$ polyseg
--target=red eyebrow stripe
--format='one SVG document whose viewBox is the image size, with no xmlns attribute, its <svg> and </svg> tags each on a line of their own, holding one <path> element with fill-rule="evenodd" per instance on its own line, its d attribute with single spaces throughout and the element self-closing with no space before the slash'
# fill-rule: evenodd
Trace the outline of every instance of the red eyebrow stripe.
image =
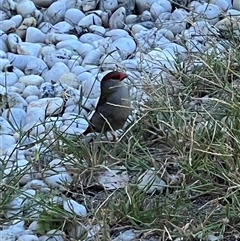
<svg viewBox="0 0 240 241">
<path fill-rule="evenodd" d="M 102 81 L 106 81 L 110 79 L 119 79 L 121 81 L 126 78 L 128 77 L 128 75 L 124 73 L 116 71 L 112 71 L 114 72 L 111 72 L 107 74 L 103 77 Z"/>
</svg>

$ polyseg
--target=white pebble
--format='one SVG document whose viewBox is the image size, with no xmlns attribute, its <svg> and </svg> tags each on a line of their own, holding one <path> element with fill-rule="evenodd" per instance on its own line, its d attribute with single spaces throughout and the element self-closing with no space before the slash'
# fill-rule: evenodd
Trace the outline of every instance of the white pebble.
<svg viewBox="0 0 240 241">
<path fill-rule="evenodd" d="M 52 24 L 55 24 L 63 20 L 66 10 L 66 6 L 63 2 L 59 1 L 55 2 L 53 2 L 48 8 L 45 14 L 46 15 L 44 21 L 49 22 Z"/>
<path fill-rule="evenodd" d="M 60 173 L 62 174 L 58 174 L 47 177 L 44 178 L 45 182 L 49 185 L 53 187 L 61 188 L 62 186 L 66 184 L 70 184 L 73 180 L 71 176 L 67 173 Z"/>
<path fill-rule="evenodd" d="M 84 216 L 84 218 L 87 214 L 87 211 L 85 207 L 82 205 L 73 200 L 68 200 L 63 202 L 63 206 L 64 210 L 65 210 L 73 214 L 76 214 L 80 216 Z"/>
<path fill-rule="evenodd" d="M 98 34 L 91 33 L 87 33 L 83 35 L 82 35 L 79 40 L 80 41 L 83 43 L 86 43 L 91 44 L 95 41 L 97 41 L 101 39 L 103 39 L 103 37 L 98 35 Z"/>
<path fill-rule="evenodd" d="M 120 54 L 122 58 L 123 59 L 127 58 L 129 55 L 133 54 L 136 49 L 136 43 L 132 38 L 128 37 L 121 37 L 123 38 L 119 38 L 112 43 L 107 49 L 107 53 L 111 53 L 113 51 L 120 51 Z"/>
<path fill-rule="evenodd" d="M 38 57 L 40 50 L 43 47 L 39 44 L 33 43 L 22 42 L 17 45 L 17 52 L 18 54 L 29 55 L 33 56 Z"/>
<path fill-rule="evenodd" d="M 17 29 L 21 24 L 23 20 L 23 17 L 20 15 L 16 15 L 12 17 L 11 20 L 13 20 L 15 22 L 16 26 Z"/>
<path fill-rule="evenodd" d="M 8 35 L 8 39 L 7 39 L 9 47 L 11 51 L 11 52 L 15 53 L 17 52 L 17 48 L 18 44 L 22 42 L 22 39 L 16 34 L 11 33 Z"/>
<path fill-rule="evenodd" d="M 15 29 L 16 27 L 16 23 L 12 20 L 7 20 L 9 19 L 0 21 L 0 29 L 4 32 L 6 33 L 7 32 L 11 29 Z"/>
<path fill-rule="evenodd" d="M 26 101 L 29 103 L 33 102 L 31 101 L 36 101 L 40 98 L 39 97 L 35 95 L 31 95 L 27 97 L 26 96 Z"/>
<path fill-rule="evenodd" d="M 233 8 L 240 11 L 240 0 L 233 0 Z"/>
<path fill-rule="evenodd" d="M 28 0 L 24 0 L 24 1 L 19 2 L 16 6 L 17 13 L 23 16 L 23 17 L 27 17 L 31 16 L 36 9 L 36 7 L 34 3 L 32 1 Z"/>
<path fill-rule="evenodd" d="M 89 65 L 87 64 L 92 64 L 99 65 L 100 57 L 101 59 L 102 54 L 99 50 L 95 49 L 97 50 L 93 50 L 87 53 L 87 54 L 83 60 L 82 62 L 82 66 Z"/>
<path fill-rule="evenodd" d="M 10 109 L 5 109 L 2 114 L 2 118 L 3 117 L 10 122 L 12 126 L 18 129 L 20 129 L 25 125 L 26 121 L 26 113 L 23 109 L 19 108 L 15 108 L 13 107 Z"/>
<path fill-rule="evenodd" d="M 8 230 L 1 230 L 0 233 L 1 241 L 15 241 L 16 237 L 14 233 L 12 231 Z"/>
<path fill-rule="evenodd" d="M 78 22 L 78 26 L 81 27 L 89 27 L 89 26 L 94 24 L 97 25 L 101 26 L 102 25 L 102 21 L 100 17 L 99 17 L 95 14 L 90 14 L 84 17 Z"/>
<path fill-rule="evenodd" d="M 22 131 L 27 132 L 31 135 L 34 136 L 38 136 L 40 134 L 45 132 L 45 128 L 43 124 L 34 122 L 27 122 L 29 123 L 25 123 L 27 124 L 23 126 Z M 28 132 L 29 131 L 31 132 Z"/>
<path fill-rule="evenodd" d="M 214 4 L 205 3 L 201 5 L 200 5 L 196 8 L 194 12 L 195 20 L 205 20 L 209 22 L 211 24 L 216 24 L 218 22 L 221 12 L 221 11 L 220 7 Z"/>
<path fill-rule="evenodd" d="M 65 12 L 64 20 L 73 26 L 78 24 L 79 21 L 84 17 L 85 17 L 85 15 L 82 11 L 78 9 L 71 8 L 69 9 Z"/>
<path fill-rule="evenodd" d="M 50 70 L 48 70 L 44 76 L 44 78 L 46 82 L 50 82 L 51 83 L 52 81 L 56 82 L 60 77 L 61 76 L 64 74 L 69 73 L 70 70 L 69 69 L 65 64 L 61 62 L 58 62 L 56 63 L 52 66 Z"/>
<path fill-rule="evenodd" d="M 121 7 L 117 9 L 112 15 L 109 20 L 109 25 L 110 29 L 122 29 L 124 26 L 126 15 L 126 11 L 124 7 Z"/>
<path fill-rule="evenodd" d="M 29 235 L 25 234 L 27 235 L 23 235 L 18 238 L 17 241 L 39 241 L 39 238 L 37 236 L 33 235 Z"/>
<path fill-rule="evenodd" d="M 19 78 L 19 83 L 23 83 L 26 86 L 30 85 L 39 86 L 44 82 L 44 80 L 41 76 L 35 75 L 26 75 L 28 76 L 23 76 Z"/>
<path fill-rule="evenodd" d="M 1 117 L 0 117 L 0 129 L 1 135 L 4 134 L 8 134 L 6 135 L 11 134 L 15 133 L 14 132 L 14 128 L 13 130 L 12 124 L 11 126 L 9 123 L 5 118 Z"/>
<path fill-rule="evenodd" d="M 91 10 L 95 10 L 96 6 L 97 6 L 98 2 L 97 0 L 82 0 L 82 7 L 84 12 L 90 11 Z"/>
<path fill-rule="evenodd" d="M 58 97 L 54 97 L 56 98 L 46 98 L 37 100 L 30 103 L 27 108 L 27 117 L 26 115 L 27 122 L 39 120 L 44 120 L 45 114 L 48 116 L 50 116 L 53 114 L 57 114 L 61 112 L 63 105 L 63 99 Z M 32 115 L 34 115 L 33 111 L 37 109 L 42 110 L 44 110 L 45 113 L 44 116 L 40 116 L 40 119 L 36 118 L 35 117 L 34 119 Z M 35 112 L 36 117 L 37 117 L 36 113 Z M 31 119 L 32 116 L 33 119 Z M 30 114 L 31 113 L 31 116 Z"/>
<path fill-rule="evenodd" d="M 33 27 L 29 27 L 28 29 L 27 27 L 26 36 L 26 42 L 33 43 L 44 43 L 46 36 L 42 31 L 37 28 Z"/>
</svg>

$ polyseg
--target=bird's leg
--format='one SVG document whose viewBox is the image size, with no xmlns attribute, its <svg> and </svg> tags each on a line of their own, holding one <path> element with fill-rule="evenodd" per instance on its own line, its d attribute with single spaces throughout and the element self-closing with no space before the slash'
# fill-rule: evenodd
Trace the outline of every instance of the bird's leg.
<svg viewBox="0 0 240 241">
<path fill-rule="evenodd" d="M 119 139 L 116 133 L 116 132 L 113 131 L 112 133 L 112 131 L 110 132 L 113 137 L 113 142 L 117 142 Z"/>
<path fill-rule="evenodd" d="M 117 132 L 111 131 L 110 130 L 111 137 L 112 135 L 112 140 L 110 140 L 112 142 L 117 142 L 119 139 L 116 133 Z M 108 137 L 106 138 L 109 140 L 108 138 Z M 105 135 L 107 136 L 107 134 Z"/>
</svg>

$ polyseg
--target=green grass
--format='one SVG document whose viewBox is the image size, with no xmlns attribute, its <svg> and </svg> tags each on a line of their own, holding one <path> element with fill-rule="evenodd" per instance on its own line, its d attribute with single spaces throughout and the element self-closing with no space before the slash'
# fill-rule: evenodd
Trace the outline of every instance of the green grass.
<svg viewBox="0 0 240 241">
<path fill-rule="evenodd" d="M 202 63 L 201 68 L 197 67 L 190 72 L 186 66 L 177 66 L 178 70 L 164 83 L 158 75 L 153 81 L 147 73 L 143 73 L 144 89 L 151 97 L 143 106 L 139 106 L 138 121 L 129 125 L 123 136 L 117 143 L 102 141 L 99 136 L 92 144 L 86 144 L 81 141 L 81 137 L 70 137 L 58 132 L 55 128 L 51 130 L 57 140 L 53 143 L 47 145 L 47 149 L 43 151 L 35 151 L 30 158 L 30 164 L 36 167 L 39 173 L 48 168 L 47 161 L 52 153 L 68 163 L 66 167 L 73 178 L 73 183 L 63 190 L 53 189 L 46 195 L 37 190 L 23 211 L 23 219 L 27 227 L 34 219 L 39 222 L 38 234 L 42 234 L 52 229 L 56 229 L 66 232 L 66 240 L 81 240 L 85 240 L 88 225 L 99 225 L 100 229 L 92 240 L 111 240 L 124 230 L 133 229 L 138 233 L 138 240 L 150 240 L 150 237 L 156 237 L 160 240 L 174 240 L 178 238 L 185 240 L 207 240 L 211 234 L 222 240 L 230 240 L 234 236 L 239 237 L 240 225 L 240 189 L 240 109 L 239 105 L 240 95 L 240 72 L 239 68 L 240 54 L 237 44 L 233 42 L 233 47 L 236 51 L 226 50 L 227 54 L 225 59 L 218 58 L 216 54 L 205 56 L 189 56 L 190 60 Z M 5 166 L 9 156 L 1 162 L 1 179 L 6 179 L 0 190 L 0 223 L 6 225 L 17 217 L 6 217 L 11 199 L 25 192 L 19 187 L 19 181 L 27 171 L 31 171 L 29 167 L 12 170 L 10 174 L 4 172 Z M 118 167 L 120 173 L 123 166 L 127 172 L 130 180 L 126 187 L 112 190 L 105 190 L 98 182 L 97 177 L 99 173 Z M 139 177 L 148 170 L 155 170 L 157 175 L 167 183 L 163 191 L 159 192 L 148 193 L 149 186 L 144 190 L 139 190 L 138 185 Z M 63 210 L 62 206 L 52 202 L 52 197 L 56 194 L 65 198 L 71 198 L 86 206 L 88 211 L 88 216 L 84 218 L 73 215 Z M 69 227 L 76 225 L 81 226 L 82 230 L 72 239 L 68 234 Z M 41 206 L 37 219 L 29 213 Z M 44 138 L 37 142 L 39 147 L 44 145 Z M 205 99 L 201 97 L 209 95 Z"/>
</svg>

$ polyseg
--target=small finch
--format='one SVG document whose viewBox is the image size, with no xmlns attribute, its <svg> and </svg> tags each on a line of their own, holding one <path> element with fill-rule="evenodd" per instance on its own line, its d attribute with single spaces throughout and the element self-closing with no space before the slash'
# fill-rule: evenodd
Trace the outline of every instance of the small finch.
<svg viewBox="0 0 240 241">
<path fill-rule="evenodd" d="M 90 124 L 86 131 L 82 134 L 86 135 L 91 132 L 102 132 L 104 133 L 108 131 L 112 132 L 122 128 L 131 112 L 131 104 L 128 86 L 124 85 L 123 80 L 128 77 L 127 74 L 116 71 L 114 71 L 105 75 L 102 79 L 100 89 L 101 87 L 101 93 L 100 98 L 95 111 L 90 121 Z"/>
</svg>

